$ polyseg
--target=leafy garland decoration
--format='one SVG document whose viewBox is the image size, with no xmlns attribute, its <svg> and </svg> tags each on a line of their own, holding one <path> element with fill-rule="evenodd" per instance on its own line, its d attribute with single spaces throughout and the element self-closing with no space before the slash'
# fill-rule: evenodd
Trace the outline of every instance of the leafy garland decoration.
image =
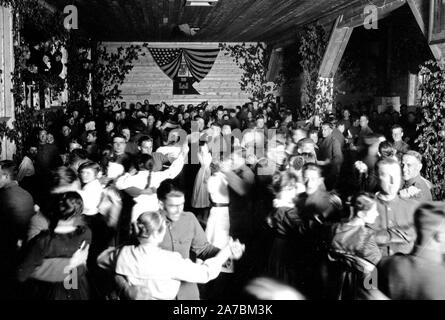
<svg viewBox="0 0 445 320">
<path fill-rule="evenodd" d="M 127 74 L 132 70 L 134 61 L 146 53 L 142 51 L 149 44 L 135 45 L 125 48 L 118 48 L 117 53 L 109 53 L 104 46 L 99 46 L 93 59 L 89 59 L 86 55 L 88 48 L 96 48 L 95 44 L 78 30 L 69 33 L 63 26 L 63 13 L 58 12 L 52 13 L 45 8 L 36 0 L 0 0 L 0 6 L 11 7 L 13 12 L 13 29 L 15 66 L 12 76 L 15 119 L 10 127 L 5 123 L 0 123 L 0 138 L 6 138 L 15 143 L 16 147 L 16 160 L 21 159 L 29 142 L 34 128 L 47 126 L 45 117 L 32 106 L 27 105 L 25 99 L 25 82 L 33 81 L 47 88 L 51 88 L 56 95 L 68 86 L 69 97 L 68 108 L 88 107 L 87 98 L 91 93 L 96 110 L 104 101 L 111 101 L 120 97 L 120 91 L 119 87 L 124 81 Z M 64 45 L 68 53 L 67 73 L 66 82 L 58 77 L 37 74 L 32 72 L 26 64 L 30 46 L 19 36 L 25 26 L 39 34 L 46 35 L 49 40 L 49 45 L 54 45 L 59 48 Z M 94 75 L 91 82 L 90 75 Z"/>
<path fill-rule="evenodd" d="M 232 57 L 234 61 L 243 71 L 240 82 L 240 89 L 249 94 L 250 101 L 256 101 L 265 103 L 271 101 L 275 98 L 275 92 L 282 83 L 282 78 L 279 77 L 273 81 L 268 81 L 266 77 L 268 69 L 268 65 L 271 55 L 271 48 L 268 48 L 264 43 L 247 44 L 245 43 L 233 45 L 229 45 L 225 43 L 220 43 L 220 47 L 225 55 Z"/>
<path fill-rule="evenodd" d="M 298 34 L 298 40 L 299 46 L 298 53 L 300 57 L 300 64 L 303 74 L 302 99 L 302 105 L 299 114 L 300 118 L 307 119 L 314 115 L 320 115 L 326 112 L 326 105 L 333 102 L 334 97 L 329 92 L 322 88 L 333 85 L 330 80 L 319 80 L 319 70 L 328 42 L 328 38 L 326 33 L 322 26 L 318 24 L 312 24 L 304 27 Z"/>
<path fill-rule="evenodd" d="M 14 157 L 16 161 L 20 160 L 25 152 L 25 147 L 28 143 L 34 128 L 41 126 L 45 123 L 42 116 L 33 107 L 26 104 L 25 97 L 25 83 L 35 82 L 44 88 L 51 88 L 56 95 L 64 89 L 65 85 L 64 81 L 57 77 L 35 73 L 27 64 L 27 59 L 29 59 L 29 46 L 19 34 L 26 28 L 38 34 L 45 35 L 48 39 L 48 45 L 55 45 L 59 47 L 63 44 L 67 36 L 67 32 L 63 27 L 63 14 L 50 12 L 36 0 L 0 0 L 0 6 L 12 8 L 13 24 L 14 58 L 15 63 L 13 72 L 11 76 L 13 85 L 12 90 L 14 101 L 14 120 L 11 127 L 4 123 L 0 125 L 0 137 L 15 143 L 16 151 Z"/>
<path fill-rule="evenodd" d="M 92 90 L 93 100 L 104 101 L 105 103 L 109 103 L 118 99 L 122 99 L 121 92 L 119 86 L 123 84 L 128 73 L 133 69 L 134 65 L 133 63 L 141 57 L 146 55 L 146 50 L 148 47 L 148 43 L 144 43 L 141 45 L 131 45 L 125 48 L 120 47 L 114 52 L 108 52 L 106 47 L 102 45 L 99 45 L 96 53 L 97 55 L 97 61 L 93 67 L 94 78 L 93 76 Z"/>
<path fill-rule="evenodd" d="M 419 150 L 424 159 L 424 171 L 425 177 L 433 183 L 432 193 L 434 198 L 439 201 L 445 200 L 445 67 L 444 63 L 430 60 L 421 67 L 420 76 L 422 80 L 419 89 L 421 93 L 421 97 L 419 102 L 422 113 L 422 119 L 417 128 L 419 135 L 416 141 L 419 145 Z"/>
</svg>

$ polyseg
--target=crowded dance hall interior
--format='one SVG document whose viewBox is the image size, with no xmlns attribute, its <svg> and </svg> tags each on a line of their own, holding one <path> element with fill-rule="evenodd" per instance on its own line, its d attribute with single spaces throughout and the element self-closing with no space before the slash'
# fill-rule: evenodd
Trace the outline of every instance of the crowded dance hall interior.
<svg viewBox="0 0 445 320">
<path fill-rule="evenodd" d="M 0 273 L 3 277 L 0 300 L 198 300 L 207 301 L 324 300 L 445 300 L 445 0 L 0 0 Z"/>
</svg>

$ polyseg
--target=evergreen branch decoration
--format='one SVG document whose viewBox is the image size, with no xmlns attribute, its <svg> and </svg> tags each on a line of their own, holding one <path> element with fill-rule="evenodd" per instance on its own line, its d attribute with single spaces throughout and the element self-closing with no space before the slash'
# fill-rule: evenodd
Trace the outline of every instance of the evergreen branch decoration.
<svg viewBox="0 0 445 320">
<path fill-rule="evenodd" d="M 10 129 L 6 123 L 0 123 L 0 138 L 7 138 L 16 144 L 16 160 L 20 160 L 24 156 L 25 146 L 29 145 L 30 139 L 34 128 L 46 126 L 45 118 L 31 106 L 27 105 L 25 93 L 27 83 L 35 83 L 44 88 L 51 88 L 53 93 L 57 95 L 67 87 L 69 96 L 68 109 L 75 107 L 89 107 L 87 99 L 91 93 L 94 107 L 100 106 L 105 101 L 111 101 L 120 97 L 120 91 L 119 87 L 124 81 L 127 74 L 132 70 L 134 61 L 147 53 L 143 51 L 149 44 L 133 45 L 124 49 L 120 47 L 116 53 L 108 53 L 104 47 L 98 46 L 78 30 L 67 31 L 63 26 L 64 14 L 60 12 L 50 12 L 36 0 L 0 0 L 0 5 L 12 8 L 13 18 L 14 58 L 15 62 L 14 71 L 11 76 L 13 85 L 12 92 L 14 99 L 14 110 L 15 118 Z M 64 46 L 68 53 L 67 72 L 66 80 L 53 76 L 38 73 L 27 65 L 26 61 L 29 57 L 29 46 L 22 34 L 25 29 L 43 37 L 41 40 L 58 49 Z M 88 56 L 88 51 L 92 48 L 92 60 Z M 97 111 L 97 107 L 92 109 Z"/>
<path fill-rule="evenodd" d="M 329 83 L 327 83 L 323 80 L 319 81 L 319 71 L 328 42 L 328 37 L 323 27 L 317 24 L 312 24 L 304 27 L 298 35 L 300 64 L 303 73 L 302 100 L 302 104 L 300 112 L 300 118 L 307 119 L 314 115 L 318 115 L 322 114 L 326 111 L 323 106 L 330 102 L 331 104 L 334 97 L 321 88 Z"/>
<path fill-rule="evenodd" d="M 27 59 L 29 59 L 29 44 L 26 43 L 22 34 L 25 29 L 39 35 L 43 35 L 42 41 L 59 48 L 65 43 L 68 37 L 68 33 L 63 26 L 63 14 L 50 12 L 45 8 L 36 0 L 0 0 L 0 6 L 12 8 L 13 24 L 14 58 L 15 63 L 13 72 L 11 78 L 13 86 L 11 90 L 14 98 L 14 120 L 12 123 L 12 128 L 5 123 L 0 124 L 0 138 L 5 138 L 14 142 L 16 147 L 15 160 L 18 161 L 23 157 L 26 145 L 28 145 L 33 129 L 43 124 L 41 117 L 38 116 L 33 106 L 27 106 L 25 99 L 25 84 L 33 82 L 38 84 L 42 89 L 51 88 L 56 95 L 62 91 L 65 87 L 65 81 L 59 77 L 37 73 L 35 69 L 27 65 Z"/>
<path fill-rule="evenodd" d="M 267 81 L 266 77 L 268 69 L 268 66 L 271 55 L 271 49 L 262 43 L 258 43 L 250 45 L 244 43 L 240 44 L 232 45 L 221 43 L 220 46 L 225 55 L 232 57 L 234 61 L 243 71 L 240 82 L 240 89 L 248 94 L 251 101 L 256 101 L 265 103 L 274 99 L 275 97 L 274 91 L 282 84 L 282 79 L 279 77 L 273 81 Z"/>
<path fill-rule="evenodd" d="M 119 47 L 116 52 L 108 52 L 106 47 L 99 45 L 97 51 L 97 60 L 93 68 L 94 77 L 93 78 L 92 89 L 93 99 L 105 100 L 104 102 L 108 103 L 117 99 L 121 99 L 121 91 L 118 87 L 124 83 L 126 77 L 135 65 L 133 63 L 139 59 L 139 57 L 146 55 L 146 50 L 148 47 L 148 43 L 144 43 L 141 45 L 132 45 L 125 48 Z"/>
<path fill-rule="evenodd" d="M 421 67 L 420 76 L 423 80 L 419 88 L 421 95 L 419 103 L 422 111 L 422 119 L 417 128 L 419 135 L 416 141 L 419 145 L 419 150 L 424 159 L 424 176 L 431 181 L 434 186 L 432 190 L 433 196 L 436 200 L 442 201 L 445 197 L 445 66 L 442 62 L 428 61 Z"/>
</svg>

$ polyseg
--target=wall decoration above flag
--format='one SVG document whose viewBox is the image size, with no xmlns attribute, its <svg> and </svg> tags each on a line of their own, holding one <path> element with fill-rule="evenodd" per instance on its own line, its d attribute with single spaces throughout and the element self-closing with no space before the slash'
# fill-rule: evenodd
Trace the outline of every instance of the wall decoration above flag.
<svg viewBox="0 0 445 320">
<path fill-rule="evenodd" d="M 173 94 L 200 94 L 191 86 L 195 82 L 200 82 L 210 71 L 219 53 L 220 49 L 198 49 L 176 48 L 149 48 L 150 53 L 157 64 L 163 71 L 166 75 L 174 81 Z M 187 80 L 183 75 L 185 67 L 190 75 Z M 186 82 L 188 85 L 188 90 L 178 90 L 178 88 L 184 88 Z M 181 83 L 176 83 L 180 80 L 181 78 Z M 181 71 L 181 75 L 177 74 Z"/>
</svg>

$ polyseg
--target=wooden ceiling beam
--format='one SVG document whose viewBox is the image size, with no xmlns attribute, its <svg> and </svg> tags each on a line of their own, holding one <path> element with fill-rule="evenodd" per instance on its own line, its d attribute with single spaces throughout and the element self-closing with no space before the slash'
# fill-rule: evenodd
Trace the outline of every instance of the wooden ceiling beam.
<svg viewBox="0 0 445 320">
<path fill-rule="evenodd" d="M 363 26 L 366 16 L 364 13 L 364 9 L 367 4 L 361 4 L 363 5 L 356 6 L 352 9 L 347 12 L 345 12 L 343 20 L 340 22 L 339 27 L 354 27 Z M 377 16 L 379 20 L 384 18 L 388 16 L 391 12 L 401 7 L 406 4 L 406 0 L 377 0 L 373 3 L 378 7 L 378 12 Z"/>
<path fill-rule="evenodd" d="M 319 76 L 325 78 L 330 78 L 334 77 L 346 47 L 348 43 L 353 30 L 353 28 L 349 27 L 338 28 L 339 21 L 341 21 L 341 17 L 338 17 L 333 28 L 330 35 L 329 42 L 323 57 L 319 72 Z"/>
<path fill-rule="evenodd" d="M 199 27 L 201 31 L 193 38 L 186 39 L 192 41 L 276 41 L 286 39 L 295 35 L 296 31 L 304 25 L 317 21 L 327 24 L 331 24 L 339 14 L 344 13 L 344 23 L 357 23 L 357 19 L 361 19 L 360 10 L 369 2 L 362 0 L 220 0 L 215 7 L 185 7 L 182 0 L 83 0 L 83 6 L 79 1 L 79 13 L 86 16 L 81 17 L 89 31 L 97 38 L 101 37 L 106 39 L 151 41 L 155 40 L 164 41 L 169 39 L 172 26 L 185 23 Z M 55 5 L 59 10 L 65 5 L 72 3 L 72 0 L 44 0 L 51 5 Z M 383 5 L 405 3 L 406 0 L 372 0 L 376 5 Z M 168 17 L 168 24 L 163 26 L 162 20 L 164 16 Z M 420 0 L 408 0 L 416 2 Z"/>
</svg>

